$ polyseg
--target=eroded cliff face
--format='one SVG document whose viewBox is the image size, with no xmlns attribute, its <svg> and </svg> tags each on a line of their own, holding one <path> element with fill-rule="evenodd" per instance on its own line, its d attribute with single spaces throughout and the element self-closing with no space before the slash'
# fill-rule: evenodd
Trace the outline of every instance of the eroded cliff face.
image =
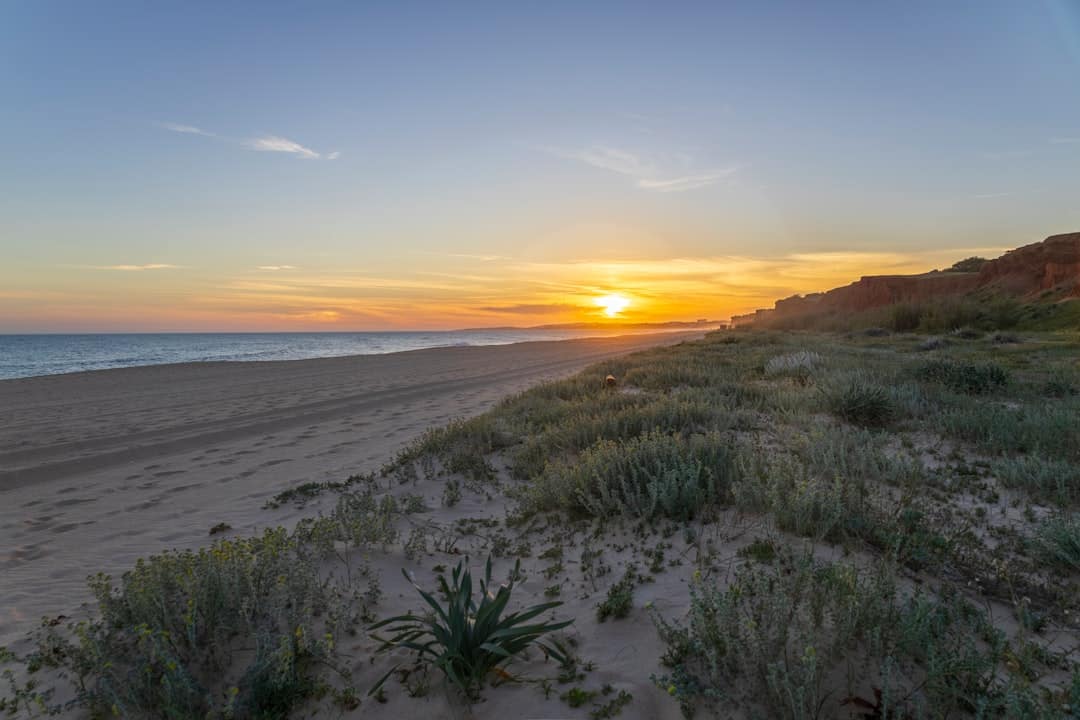
<svg viewBox="0 0 1080 720">
<path fill-rule="evenodd" d="M 1052 236 L 1043 241 L 1018 248 L 984 264 L 978 272 L 934 272 L 918 275 L 866 276 L 851 284 L 822 293 L 787 298 L 777 301 L 774 308 L 732 318 L 732 327 L 750 325 L 772 318 L 785 318 L 821 312 L 856 312 L 899 303 L 924 303 L 945 297 L 962 295 L 985 287 L 1030 300 L 1047 291 L 1053 291 L 1057 297 L 1080 297 L 1080 232 Z"/>
<path fill-rule="evenodd" d="M 1041 242 L 1028 245 L 1008 252 L 999 258 L 985 264 L 978 274 L 980 287 L 991 285 L 1018 295 L 1033 295 L 1048 290 L 1061 290 L 1063 295 L 1069 297 L 1080 296 L 1080 232 L 1052 236 Z"/>
</svg>

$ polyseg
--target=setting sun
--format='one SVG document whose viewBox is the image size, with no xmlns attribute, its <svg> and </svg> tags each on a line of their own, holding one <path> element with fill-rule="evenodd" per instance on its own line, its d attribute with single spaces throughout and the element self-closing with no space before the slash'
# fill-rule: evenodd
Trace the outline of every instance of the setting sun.
<svg viewBox="0 0 1080 720">
<path fill-rule="evenodd" d="M 623 310 L 627 308 L 630 304 L 630 300 L 624 296 L 617 294 L 611 294 L 596 298 L 595 303 L 604 309 L 604 314 L 608 317 L 613 318 L 619 316 Z"/>
</svg>

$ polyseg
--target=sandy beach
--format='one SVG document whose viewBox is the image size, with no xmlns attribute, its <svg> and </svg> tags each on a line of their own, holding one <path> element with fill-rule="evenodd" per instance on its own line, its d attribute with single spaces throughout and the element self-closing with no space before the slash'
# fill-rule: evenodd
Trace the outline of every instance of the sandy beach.
<svg viewBox="0 0 1080 720">
<path fill-rule="evenodd" d="M 263 509 L 265 499 L 286 488 L 308 481 L 339 480 L 352 473 L 374 470 L 426 428 L 485 410 L 502 397 L 547 379 L 564 376 L 596 361 L 650 346 L 681 341 L 701 333 L 672 333 L 482 347 L 439 348 L 387 355 L 257 363 L 207 363 L 155 366 L 0 381 L 0 573 L 0 645 L 17 639 L 43 615 L 70 612 L 87 598 L 86 575 L 97 572 L 120 573 L 140 557 L 171 547 L 190 547 L 208 543 L 208 528 L 224 522 L 240 533 L 293 520 L 302 513 L 294 508 Z"/>
</svg>

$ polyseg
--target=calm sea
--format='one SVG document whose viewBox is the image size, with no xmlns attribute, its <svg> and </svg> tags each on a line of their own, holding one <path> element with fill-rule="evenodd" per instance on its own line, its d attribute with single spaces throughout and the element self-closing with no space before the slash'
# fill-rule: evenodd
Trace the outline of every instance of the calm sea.
<svg viewBox="0 0 1080 720">
<path fill-rule="evenodd" d="M 386 353 L 434 347 L 508 344 L 521 341 L 556 340 L 602 335 L 599 331 L 495 330 L 419 332 L 300 333 L 127 334 L 41 335 L 0 335 L 0 379 L 6 379 L 135 366 L 202 361 L 269 361 Z"/>
</svg>

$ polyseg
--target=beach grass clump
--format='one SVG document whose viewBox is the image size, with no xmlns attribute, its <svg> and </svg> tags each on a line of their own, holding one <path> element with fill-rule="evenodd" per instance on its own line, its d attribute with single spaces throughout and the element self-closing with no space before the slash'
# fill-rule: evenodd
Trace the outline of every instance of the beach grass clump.
<svg viewBox="0 0 1080 720">
<path fill-rule="evenodd" d="M 429 467 L 426 472 L 433 473 L 430 462 L 432 458 L 437 458 L 448 473 L 459 473 L 476 482 L 489 482 L 495 477 L 495 470 L 486 460 L 487 455 L 514 444 L 516 440 L 495 414 L 487 413 L 468 419 L 453 419 L 444 426 L 431 428 L 425 431 L 419 439 L 402 449 L 380 472 L 384 477 L 399 473 L 405 468 L 413 467 L 417 463 Z"/>
<path fill-rule="evenodd" d="M 1023 490 L 1035 499 L 1054 503 L 1062 507 L 1075 507 L 1080 504 L 1080 465 L 1074 462 L 1044 458 L 1037 455 L 1021 455 L 998 458 L 991 464 L 991 472 L 1007 487 Z"/>
<path fill-rule="evenodd" d="M 859 372 L 852 372 L 832 379 L 822 387 L 827 408 L 834 415 L 854 425 L 872 428 L 879 428 L 887 425 L 897 416 L 897 407 L 888 389 L 866 374 Z"/>
<path fill-rule="evenodd" d="M 733 485 L 732 493 L 736 506 L 745 511 L 773 515 L 778 528 L 797 535 L 835 542 L 854 536 L 862 528 L 870 525 L 866 484 L 860 477 L 848 477 L 837 474 L 818 475 L 791 454 L 778 454 L 768 457 L 754 454 L 744 457 L 739 478 Z"/>
<path fill-rule="evenodd" d="M 346 598 L 352 589 L 320 577 L 317 554 L 296 535 L 276 527 L 255 538 L 219 541 L 199 551 L 169 551 L 140 561 L 116 583 L 104 574 L 93 578 L 90 585 L 98 605 L 98 617 L 76 625 L 70 639 L 51 635 L 49 657 L 76 677 L 82 703 L 101 716 L 197 718 L 210 717 L 282 717 L 323 688 L 322 672 L 339 664 L 334 642 L 351 624 Z"/>
<path fill-rule="evenodd" d="M 811 552 L 784 548 L 770 564 L 744 564 L 726 588 L 698 579 L 690 587 L 690 609 L 683 621 L 671 621 L 652 610 L 653 620 L 667 649 L 661 660 L 669 673 L 653 679 L 679 701 L 687 718 L 703 703 L 750 710 L 750 714 L 803 719 L 846 716 L 854 708 L 885 713 L 868 717 L 971 717 L 1050 718 L 1069 711 L 1070 695 L 1049 692 L 1032 682 L 1055 668 L 1057 661 L 1019 639 L 1014 642 L 992 624 L 992 616 L 947 586 L 937 595 L 921 591 L 901 593 L 894 571 L 886 564 L 863 570 L 847 562 L 816 562 Z M 835 677 L 842 673 L 848 692 L 836 691 Z"/>
<path fill-rule="evenodd" d="M 735 467 L 735 455 L 731 440 L 718 432 L 685 436 L 654 430 L 619 441 L 601 439 L 573 460 L 551 465 L 529 490 L 528 503 L 536 509 L 567 509 L 597 517 L 623 516 L 650 519 L 660 516 L 685 520 L 706 514 L 725 498 Z"/>
<path fill-rule="evenodd" d="M 766 377 L 789 377 L 804 382 L 810 378 L 817 367 L 823 363 L 823 356 L 813 351 L 802 350 L 797 352 L 771 357 L 765 363 L 763 369 Z"/>
<path fill-rule="evenodd" d="M 604 600 L 597 605 L 597 618 L 601 623 L 609 618 L 616 619 L 622 619 L 628 616 L 633 606 L 633 594 L 634 588 L 639 578 L 636 567 L 629 566 L 620 580 L 610 586 Z"/>
<path fill-rule="evenodd" d="M 343 481 L 316 481 L 306 482 L 283 491 L 276 494 L 264 504 L 264 508 L 271 509 L 276 509 L 290 503 L 300 508 L 326 492 L 342 492 L 360 484 L 372 485 L 375 481 L 375 476 L 371 474 L 355 474 L 349 476 Z"/>
<path fill-rule="evenodd" d="M 329 517 L 339 532 L 338 539 L 344 541 L 352 548 L 365 551 L 378 547 L 384 549 L 398 539 L 398 532 L 394 522 L 403 513 L 394 496 L 387 494 L 378 498 L 370 488 L 363 492 L 342 494 Z"/>
<path fill-rule="evenodd" d="M 965 398 L 960 402 L 952 403 L 935 416 L 935 422 L 944 434 L 971 443 L 980 450 L 995 455 L 1039 455 L 1045 458 L 1069 461 L 1080 461 L 1080 442 L 1076 442 L 1076 418 L 1080 416 L 1080 402 L 1075 398 L 1066 398 L 1053 403 L 1019 403 L 1010 405 L 984 402 L 973 398 Z"/>
<path fill-rule="evenodd" d="M 846 655 L 858 651 L 881 654 L 884 628 L 892 627 L 897 613 L 893 603 L 896 582 L 885 569 L 867 574 L 846 563 L 817 564 L 810 553 L 785 549 L 769 564 L 752 563 L 740 566 L 732 583 L 725 588 L 699 579 L 690 587 L 690 609 L 684 622 L 670 622 L 653 609 L 652 617 L 667 648 L 662 660 L 670 673 L 654 680 L 676 698 L 689 717 L 700 700 L 755 707 L 777 717 L 820 718 L 829 694 L 825 680 Z"/>
<path fill-rule="evenodd" d="M 1080 512 L 1070 514 L 1062 514 L 1044 521 L 1036 528 L 1035 545 L 1040 556 L 1048 563 L 1073 572 L 1080 571 Z"/>
<path fill-rule="evenodd" d="M 862 428 L 841 425 L 832 427 L 814 428 L 804 437 L 792 443 L 792 448 L 801 461 L 814 472 L 823 475 L 831 475 L 871 482 L 880 482 L 900 487 L 920 486 L 925 480 L 925 471 L 919 462 L 903 452 L 888 449 L 888 436 Z"/>
<path fill-rule="evenodd" d="M 975 395 L 989 393 L 1006 386 L 1009 380 L 1009 371 L 996 363 L 967 363 L 954 360 L 936 359 L 924 363 L 915 370 L 916 377 L 923 381 L 939 383 L 956 392 Z"/>
<path fill-rule="evenodd" d="M 506 613 L 520 568 L 519 560 L 508 581 L 493 589 L 491 580 L 492 564 L 489 556 L 483 577 L 479 582 L 479 603 L 474 595 L 472 573 L 464 560 L 452 570 L 450 582 L 441 573 L 437 580 L 442 603 L 432 594 L 413 584 L 431 612 L 421 615 L 409 613 L 388 618 L 374 624 L 369 629 L 374 632 L 385 628 L 390 637 L 381 640 L 380 653 L 399 648 L 414 651 L 418 662 L 436 667 L 467 698 L 475 700 L 491 673 L 533 647 L 560 662 L 566 662 L 566 654 L 556 641 L 543 637 L 572 624 L 573 620 L 555 622 L 535 621 L 540 615 L 561 605 L 560 601 L 541 603 L 517 612 Z M 376 693 L 395 670 L 396 665 L 372 688 L 371 693 Z"/>
</svg>

